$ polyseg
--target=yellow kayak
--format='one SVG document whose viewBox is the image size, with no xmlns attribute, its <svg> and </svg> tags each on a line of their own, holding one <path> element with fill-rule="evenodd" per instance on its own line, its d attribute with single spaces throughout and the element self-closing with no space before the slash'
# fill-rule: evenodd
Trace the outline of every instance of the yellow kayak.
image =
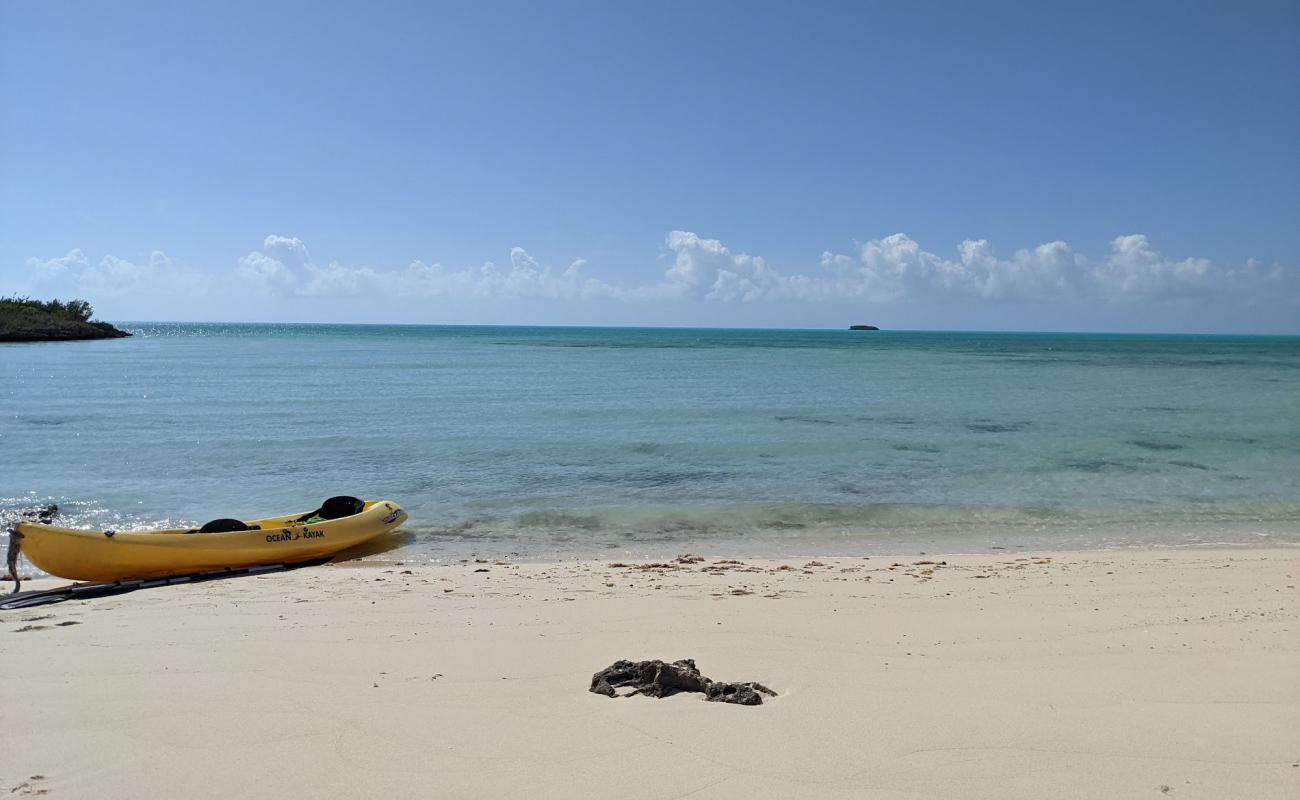
<svg viewBox="0 0 1300 800">
<path fill-rule="evenodd" d="M 36 566 L 53 575 L 79 581 L 110 581 L 151 578 L 278 563 L 288 564 L 326 557 L 393 531 L 407 519 L 406 511 L 388 500 L 363 501 L 352 498 L 332 498 L 318 511 L 243 522 L 223 520 L 198 530 L 104 531 L 65 528 L 23 521 L 15 526 L 21 550 Z M 348 500 L 356 505 L 339 510 L 336 500 Z M 220 532 L 203 532 L 212 527 Z"/>
</svg>

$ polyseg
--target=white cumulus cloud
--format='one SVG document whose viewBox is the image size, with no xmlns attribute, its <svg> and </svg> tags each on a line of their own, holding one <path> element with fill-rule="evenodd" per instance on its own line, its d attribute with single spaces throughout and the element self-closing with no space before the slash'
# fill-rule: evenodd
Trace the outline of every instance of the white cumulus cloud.
<svg viewBox="0 0 1300 800">
<path fill-rule="evenodd" d="M 704 239 L 692 232 L 677 230 L 668 233 L 666 245 L 675 255 L 674 261 L 665 274 L 668 286 L 679 294 L 726 302 L 736 301 L 745 302 L 762 299 L 779 291 L 783 278 L 770 267 L 763 258 L 745 253 L 734 253 L 717 239 Z"/>
<path fill-rule="evenodd" d="M 506 262 L 453 268 L 417 260 L 396 268 L 316 262 L 302 239 L 274 234 L 229 267 L 203 270 L 177 265 L 162 251 L 134 261 L 109 255 L 93 262 L 78 248 L 51 259 L 28 259 L 18 287 L 34 294 L 97 299 L 130 296 L 179 308 L 228 303 L 251 314 L 270 307 L 290 315 L 300 308 L 346 307 L 347 303 L 369 295 L 393 307 L 436 308 L 421 301 L 527 302 L 536 307 L 597 301 L 659 304 L 730 304 L 851 302 L 863 304 L 971 302 L 1041 304 L 1153 302 L 1165 300 L 1300 306 L 1300 269 L 1252 261 L 1230 266 L 1202 258 L 1173 258 L 1160 253 L 1144 234 L 1116 236 L 1107 252 L 1094 259 L 1057 240 L 1001 256 L 986 239 L 960 241 L 948 256 L 935 253 L 901 232 L 865 242 L 847 254 L 827 250 L 807 269 L 780 270 L 762 258 L 690 231 L 673 230 L 663 239 L 668 265 L 628 285 L 594 277 L 591 265 L 582 257 L 554 268 L 519 247 L 510 248 Z M 276 304 L 293 298 L 312 299 L 312 304 Z"/>
<path fill-rule="evenodd" d="M 188 298 L 209 288 L 210 278 L 199 271 L 178 266 L 162 251 L 153 251 L 147 258 L 137 261 L 106 255 L 96 262 L 91 262 L 80 249 L 73 249 L 63 256 L 45 260 L 29 258 L 19 283 L 25 291 L 42 296 L 75 296 L 116 297 L 136 295 L 160 298 L 179 297 Z"/>
<path fill-rule="evenodd" d="M 488 261 L 477 267 L 450 269 L 416 260 L 403 269 L 381 269 L 368 266 L 349 266 L 334 262 L 321 266 L 312 260 L 306 247 L 298 238 L 273 235 L 266 237 L 263 248 L 240 258 L 235 270 L 236 278 L 260 295 L 335 296 L 353 296 L 365 291 L 392 298 L 524 299 L 529 298 L 571 299 L 614 298 L 627 294 L 621 288 L 584 275 L 586 261 L 578 258 L 559 271 L 542 264 L 520 246 L 510 249 L 508 267 Z"/>
</svg>

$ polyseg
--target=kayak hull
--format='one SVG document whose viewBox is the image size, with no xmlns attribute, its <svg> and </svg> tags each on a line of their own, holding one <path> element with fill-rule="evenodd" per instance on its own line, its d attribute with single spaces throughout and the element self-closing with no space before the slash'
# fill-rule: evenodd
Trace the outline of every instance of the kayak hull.
<svg viewBox="0 0 1300 800">
<path fill-rule="evenodd" d="M 181 529 L 153 531 L 104 531 L 71 529 L 36 523 L 19 523 L 15 529 L 21 536 L 21 550 L 33 564 L 52 575 L 79 581 L 110 581 L 151 578 L 277 563 L 293 563 L 326 557 L 374 539 L 398 528 L 407 518 L 406 512 L 390 500 L 367 501 L 360 513 L 338 519 L 308 523 L 296 521 L 302 514 L 254 520 L 247 524 L 261 529 L 218 533 L 190 533 Z"/>
</svg>

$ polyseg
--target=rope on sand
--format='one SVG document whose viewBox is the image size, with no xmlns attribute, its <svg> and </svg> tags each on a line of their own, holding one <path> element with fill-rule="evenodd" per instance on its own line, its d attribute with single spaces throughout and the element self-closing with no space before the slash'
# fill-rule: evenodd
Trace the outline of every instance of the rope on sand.
<svg viewBox="0 0 1300 800">
<path fill-rule="evenodd" d="M 8 576 L 14 583 L 14 587 L 10 593 L 18 593 L 21 582 L 17 572 L 17 562 L 20 549 L 20 544 L 23 537 L 15 528 L 11 528 L 9 532 L 10 538 L 7 553 Z"/>
<path fill-rule="evenodd" d="M 14 526 L 9 529 L 9 543 L 7 553 L 8 578 L 14 581 L 14 587 L 10 594 L 16 594 L 19 590 L 21 582 L 17 572 L 17 563 L 23 536 Z M 21 517 L 25 519 L 33 519 L 40 523 L 47 524 L 53 521 L 58 516 L 59 510 L 57 505 L 52 504 L 42 507 L 29 509 L 21 512 Z"/>
</svg>

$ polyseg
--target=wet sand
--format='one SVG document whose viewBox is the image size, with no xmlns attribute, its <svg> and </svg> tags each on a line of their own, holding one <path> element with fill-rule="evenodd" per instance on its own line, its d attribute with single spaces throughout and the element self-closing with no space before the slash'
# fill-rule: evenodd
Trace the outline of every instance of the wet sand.
<svg viewBox="0 0 1300 800">
<path fill-rule="evenodd" d="M 735 561 L 502 563 L 338 565 L 174 587 L 0 614 L 1 795 L 61 798 L 217 797 L 1026 798 L 1288 798 L 1300 795 L 1300 549 L 1056 553 L 979 556 Z M 708 703 L 693 694 L 612 699 L 587 692 L 591 675 L 615 659 L 689 658 L 715 680 L 762 682 L 780 694 L 757 708 Z"/>
</svg>

